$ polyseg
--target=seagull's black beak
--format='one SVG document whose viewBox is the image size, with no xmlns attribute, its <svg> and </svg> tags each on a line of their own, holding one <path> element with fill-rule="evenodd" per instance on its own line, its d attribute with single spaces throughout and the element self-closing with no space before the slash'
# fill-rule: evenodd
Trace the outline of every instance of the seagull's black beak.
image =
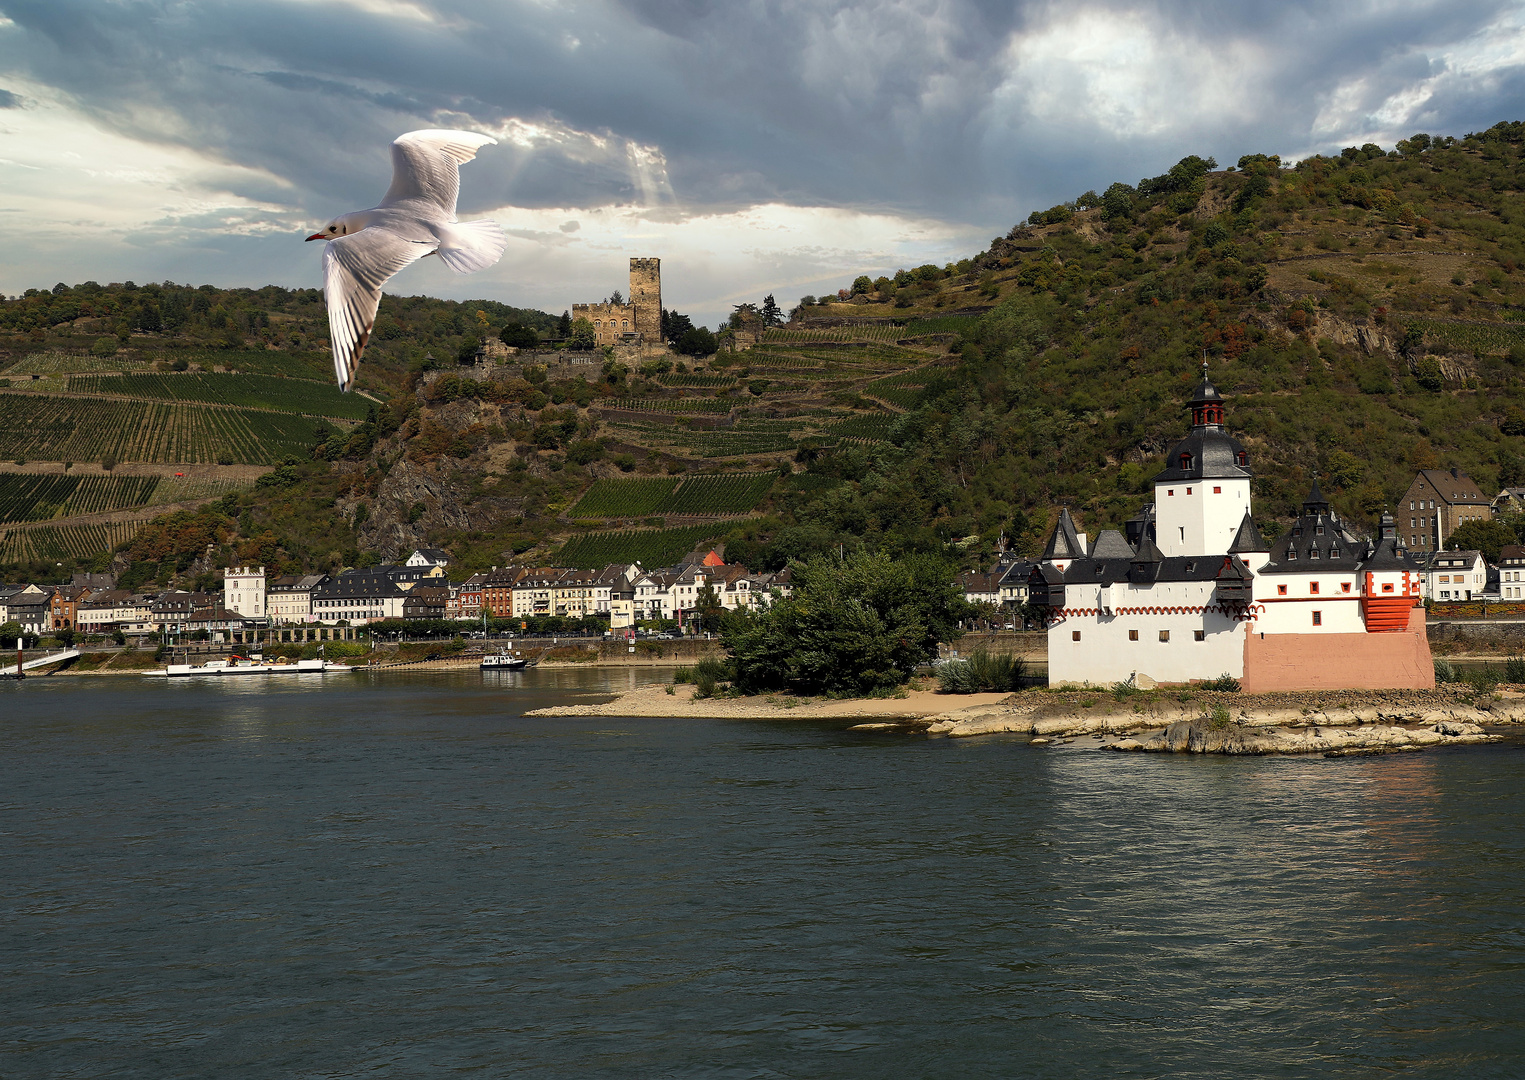
<svg viewBox="0 0 1525 1080">
<path fill-rule="evenodd" d="M 321 240 L 328 239 L 324 233 L 316 233 L 306 238 L 304 242 L 315 240 Z"/>
</svg>

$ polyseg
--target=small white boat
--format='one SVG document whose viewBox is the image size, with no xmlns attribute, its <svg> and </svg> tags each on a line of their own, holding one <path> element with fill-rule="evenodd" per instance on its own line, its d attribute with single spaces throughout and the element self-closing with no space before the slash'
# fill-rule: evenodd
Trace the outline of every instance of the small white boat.
<svg viewBox="0 0 1525 1080">
<path fill-rule="evenodd" d="M 351 671 L 350 666 L 332 663 L 321 658 L 283 663 L 264 663 L 262 658 L 234 656 L 226 659 L 213 660 L 201 665 L 181 664 L 171 664 L 166 669 L 144 673 L 149 675 L 175 677 L 182 676 L 230 676 L 320 673 L 335 671 Z"/>
<path fill-rule="evenodd" d="M 525 668 L 528 664 L 528 660 L 506 653 L 485 655 L 479 665 L 481 669 L 516 670 Z"/>
</svg>

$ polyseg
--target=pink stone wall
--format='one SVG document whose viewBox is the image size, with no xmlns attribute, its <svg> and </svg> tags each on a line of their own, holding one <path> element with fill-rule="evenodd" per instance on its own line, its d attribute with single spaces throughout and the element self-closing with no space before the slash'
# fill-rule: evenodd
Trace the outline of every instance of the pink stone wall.
<svg viewBox="0 0 1525 1080">
<path fill-rule="evenodd" d="M 1277 634 L 1263 637 L 1252 631 L 1246 639 L 1244 675 L 1241 681 L 1244 692 L 1253 693 L 1287 690 L 1336 689 L 1411 689 L 1434 688 L 1434 669 L 1426 635 L 1423 607 L 1414 607 L 1406 632 L 1329 634 Z"/>
</svg>

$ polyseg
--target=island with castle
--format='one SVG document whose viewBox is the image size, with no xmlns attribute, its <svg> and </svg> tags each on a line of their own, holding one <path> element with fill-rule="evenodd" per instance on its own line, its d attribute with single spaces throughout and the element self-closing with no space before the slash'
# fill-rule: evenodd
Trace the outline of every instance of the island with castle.
<svg viewBox="0 0 1525 1080">
<path fill-rule="evenodd" d="M 1361 540 L 1334 513 L 1315 481 L 1298 517 L 1274 544 L 1264 542 L 1251 516 L 1252 465 L 1246 450 L 1225 428 L 1225 403 L 1205 369 L 1191 400 L 1192 429 L 1169 453 L 1165 468 L 1153 479 L 1154 501 L 1120 531 L 1103 531 L 1091 542 L 1063 508 L 1044 552 L 1031 571 L 1028 600 L 1047 626 L 1049 684 L 1056 686 L 1206 682 L 1227 674 L 1250 693 L 1280 690 L 1417 689 L 1434 687 L 1434 668 L 1426 636 L 1419 570 L 1398 549 L 1396 522 L 1384 512 L 1376 540 Z"/>
</svg>

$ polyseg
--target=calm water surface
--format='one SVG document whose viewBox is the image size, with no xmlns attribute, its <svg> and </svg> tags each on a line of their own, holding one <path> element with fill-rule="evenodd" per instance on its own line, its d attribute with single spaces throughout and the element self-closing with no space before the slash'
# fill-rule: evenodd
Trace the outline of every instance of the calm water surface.
<svg viewBox="0 0 1525 1080">
<path fill-rule="evenodd" d="M 798 722 L 522 718 L 521 711 L 629 681 L 627 671 L 334 679 L 296 687 L 111 678 L 39 679 L 0 687 L 0 1077 L 23 1077 L 1073 1077 L 1511 1077 L 1525 1074 L 1525 755 L 1515 746 L 1345 760 L 1188 760 L 1026 746 L 1023 739 L 929 741 Z"/>
</svg>

